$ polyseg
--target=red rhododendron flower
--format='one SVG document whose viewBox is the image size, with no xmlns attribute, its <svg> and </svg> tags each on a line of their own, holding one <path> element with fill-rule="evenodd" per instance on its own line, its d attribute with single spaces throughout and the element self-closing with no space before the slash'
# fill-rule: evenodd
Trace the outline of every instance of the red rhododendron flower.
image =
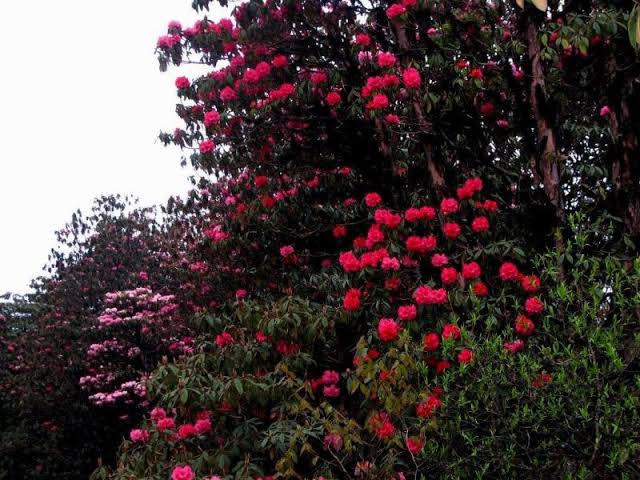
<svg viewBox="0 0 640 480">
<path fill-rule="evenodd" d="M 178 438 L 182 439 L 186 439 L 193 436 L 196 436 L 198 432 L 196 430 L 194 425 L 190 424 L 183 424 L 185 425 L 181 425 L 178 429 Z"/>
<path fill-rule="evenodd" d="M 444 215 L 448 215 L 457 212 L 459 208 L 459 205 L 457 200 L 453 198 L 447 198 L 442 200 L 440 206 L 440 210 Z"/>
<path fill-rule="evenodd" d="M 379 321 L 378 328 L 378 334 L 380 339 L 386 342 L 393 341 L 397 339 L 399 335 L 400 331 L 400 327 L 398 323 L 394 320 L 389 318 L 384 318 Z"/>
<path fill-rule="evenodd" d="M 424 440 L 414 437 L 409 437 L 406 442 L 407 448 L 412 455 L 418 455 L 423 450 L 424 446 Z"/>
<path fill-rule="evenodd" d="M 382 203 L 382 199 L 380 195 L 379 194 L 374 192 L 375 193 L 368 193 L 365 197 L 365 203 L 367 207 L 372 208 L 376 207 Z"/>
<path fill-rule="evenodd" d="M 458 279 L 458 273 L 456 269 L 452 267 L 447 267 L 442 269 L 441 274 L 441 281 L 446 285 L 450 285 L 455 283 Z"/>
<path fill-rule="evenodd" d="M 406 69 L 405 69 L 402 76 L 405 87 L 410 88 L 418 88 L 421 84 L 421 78 L 420 74 L 417 69 L 411 67 Z"/>
<path fill-rule="evenodd" d="M 204 115 L 204 122 L 205 126 L 209 127 L 213 125 L 218 124 L 220 120 L 220 116 L 218 112 L 215 110 L 211 110 L 213 111 L 206 112 Z"/>
<path fill-rule="evenodd" d="M 433 351 L 437 350 L 440 344 L 440 339 L 436 333 L 431 332 L 425 335 L 423 339 L 423 346 L 426 351 Z"/>
<path fill-rule="evenodd" d="M 139 429 L 132 429 L 129 436 L 132 442 L 137 443 L 144 443 L 148 441 L 149 439 L 149 432 L 145 430 Z"/>
<path fill-rule="evenodd" d="M 448 264 L 448 257 L 444 254 L 434 254 L 431 259 L 431 265 L 437 268 L 440 268 Z"/>
<path fill-rule="evenodd" d="M 269 338 L 264 332 L 260 331 L 259 331 L 255 333 L 255 338 L 258 343 L 266 343 L 269 339 Z"/>
<path fill-rule="evenodd" d="M 377 56 L 378 66 L 382 68 L 394 66 L 397 60 L 394 54 L 389 52 L 379 52 Z"/>
<path fill-rule="evenodd" d="M 470 363 L 473 359 L 473 353 L 472 351 L 468 349 L 464 349 L 459 353 L 457 357 L 459 362 L 462 364 L 466 364 Z"/>
<path fill-rule="evenodd" d="M 404 305 L 399 307 L 398 308 L 398 318 L 403 321 L 409 321 L 414 320 L 417 316 L 417 307 L 414 305 Z"/>
<path fill-rule="evenodd" d="M 400 4 L 393 4 L 386 10 L 386 14 L 389 19 L 393 19 L 398 17 L 405 13 L 406 10 L 404 6 Z"/>
<path fill-rule="evenodd" d="M 322 382 L 326 385 L 335 384 L 339 383 L 340 379 L 340 374 L 336 371 L 329 370 L 325 370 L 323 373 L 322 378 Z"/>
<path fill-rule="evenodd" d="M 510 262 L 506 262 L 501 265 L 499 272 L 499 276 L 502 281 L 508 281 L 517 280 L 520 278 L 520 274 L 516 265 Z"/>
<path fill-rule="evenodd" d="M 483 73 L 481 69 L 479 68 L 473 68 L 469 74 L 469 77 L 473 79 L 483 79 Z"/>
<path fill-rule="evenodd" d="M 498 205 L 495 201 L 491 200 L 485 200 L 481 207 L 481 208 L 490 212 L 496 212 L 498 209 Z"/>
<path fill-rule="evenodd" d="M 288 60 L 286 56 L 282 55 L 277 55 L 279 56 L 274 57 L 272 61 L 272 65 L 277 68 L 283 68 L 287 66 L 288 64 Z"/>
<path fill-rule="evenodd" d="M 358 310 L 361 306 L 361 293 L 359 289 L 351 288 L 353 289 L 348 290 L 344 298 L 343 304 L 345 311 L 354 311 Z"/>
<path fill-rule="evenodd" d="M 182 76 L 175 79 L 175 86 L 179 89 L 186 89 L 190 87 L 190 80 L 186 77 Z"/>
<path fill-rule="evenodd" d="M 171 480 L 195 480 L 195 475 L 193 471 L 190 466 L 178 466 L 173 469 Z"/>
<path fill-rule="evenodd" d="M 411 252 L 415 252 L 420 254 L 424 254 L 436 248 L 437 244 L 437 240 L 435 236 L 432 235 L 428 237 L 410 236 L 406 241 L 406 246 L 407 250 Z"/>
<path fill-rule="evenodd" d="M 387 108 L 389 105 L 389 101 L 386 95 L 382 94 L 378 94 L 373 97 L 373 99 L 367 104 L 367 108 L 373 110 L 379 110 Z"/>
<path fill-rule="evenodd" d="M 234 340 L 232 336 L 228 332 L 224 332 L 216 336 L 215 341 L 216 345 L 220 348 L 233 344 Z"/>
<path fill-rule="evenodd" d="M 414 298 L 418 304 L 425 304 L 429 305 L 438 304 L 443 304 L 447 302 L 448 298 L 448 294 L 446 290 L 441 288 L 439 289 L 434 289 L 428 286 L 419 286 L 414 293 Z"/>
<path fill-rule="evenodd" d="M 228 102 L 232 101 L 236 99 L 236 93 L 231 87 L 227 86 L 227 87 L 223 88 L 221 92 L 220 93 L 220 97 L 224 102 Z"/>
<path fill-rule="evenodd" d="M 441 407 L 441 400 L 435 396 L 431 395 L 425 400 L 418 404 L 416 408 L 416 415 L 421 418 L 427 419 L 433 417 L 437 409 Z"/>
<path fill-rule="evenodd" d="M 443 232 L 447 238 L 453 240 L 455 239 L 462 233 L 460 225 L 454 222 L 445 223 L 443 227 Z"/>
<path fill-rule="evenodd" d="M 341 97 L 339 93 L 334 91 L 331 92 L 326 95 L 326 101 L 328 105 L 332 107 L 340 103 L 341 101 Z"/>
<path fill-rule="evenodd" d="M 529 336 L 533 334 L 535 329 L 535 325 L 534 325 L 533 321 L 524 315 L 519 315 L 515 321 L 515 329 L 518 334 L 525 336 Z"/>
<path fill-rule="evenodd" d="M 489 230 L 490 226 L 489 220 L 485 217 L 484 216 L 480 216 L 473 219 L 472 224 L 472 230 L 477 233 L 485 232 Z"/>
<path fill-rule="evenodd" d="M 481 297 L 487 296 L 489 292 L 488 293 L 488 289 L 487 285 L 482 282 L 479 281 L 474 283 L 473 288 L 473 292 L 476 296 Z"/>
<path fill-rule="evenodd" d="M 323 387 L 323 396 L 330 398 L 334 398 L 339 396 L 340 394 L 340 389 L 338 386 L 334 385 L 327 385 Z"/>
<path fill-rule="evenodd" d="M 360 271 L 361 267 L 360 262 L 352 251 L 341 253 L 339 257 L 339 262 L 345 272 L 356 272 Z"/>
<path fill-rule="evenodd" d="M 356 44 L 362 46 L 368 46 L 371 44 L 371 40 L 370 36 L 364 33 L 360 33 L 356 35 Z"/>
<path fill-rule="evenodd" d="M 347 228 L 343 225 L 339 225 L 335 227 L 334 227 L 332 231 L 333 236 L 336 238 L 341 238 L 347 235 Z"/>
<path fill-rule="evenodd" d="M 175 426 L 175 421 L 174 419 L 170 417 L 165 417 L 167 418 L 162 418 L 158 420 L 156 424 L 158 431 L 162 432 L 168 429 L 173 429 Z"/>
<path fill-rule="evenodd" d="M 471 262 L 463 264 L 462 272 L 463 276 L 466 280 L 476 279 L 480 277 L 482 271 L 480 265 L 476 262 Z"/>
<path fill-rule="evenodd" d="M 540 279 L 535 275 L 528 275 L 526 276 L 522 276 L 521 281 L 521 285 L 524 290 L 529 293 L 533 293 L 537 292 L 540 288 Z"/>
<path fill-rule="evenodd" d="M 208 139 L 203 141 L 199 144 L 199 150 L 201 154 L 209 154 L 213 152 L 215 148 L 215 144 L 212 140 Z"/>
<path fill-rule="evenodd" d="M 443 326 L 442 337 L 445 340 L 449 340 L 451 339 L 456 340 L 460 339 L 461 333 L 460 329 L 457 325 L 453 324 L 447 324 Z"/>
<path fill-rule="evenodd" d="M 289 245 L 285 245 L 285 246 L 280 247 L 280 255 L 283 257 L 288 257 L 294 254 L 295 251 L 293 246 Z"/>
<path fill-rule="evenodd" d="M 544 306 L 540 299 L 536 297 L 529 297 L 525 302 L 525 309 L 527 313 L 532 314 L 538 314 L 544 311 Z"/>
<path fill-rule="evenodd" d="M 371 426 L 375 431 L 376 437 L 382 440 L 389 438 L 395 434 L 395 428 L 386 412 L 381 412 L 372 416 L 369 422 Z"/>
</svg>

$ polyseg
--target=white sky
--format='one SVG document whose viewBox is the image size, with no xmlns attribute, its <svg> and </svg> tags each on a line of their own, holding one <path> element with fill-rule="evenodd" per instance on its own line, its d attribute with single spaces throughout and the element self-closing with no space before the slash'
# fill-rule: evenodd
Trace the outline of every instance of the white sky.
<svg viewBox="0 0 640 480">
<path fill-rule="evenodd" d="M 97 195 L 112 193 L 129 193 L 139 196 L 142 205 L 162 203 L 172 194 L 183 194 L 188 188 L 188 171 L 180 167 L 181 151 L 174 147 L 165 148 L 156 139 L 160 130 L 171 130 L 182 123 L 174 111 L 176 101 L 174 81 L 179 74 L 194 74 L 195 70 L 170 68 L 167 73 L 160 73 L 154 53 L 155 41 L 173 18 L 189 26 L 200 16 L 191 9 L 189 0 L 111 0 L 107 2 L 80 0 L 0 0 L 0 42 L 2 46 L 0 84 L 0 291 L 26 292 L 31 279 L 40 274 L 50 249 L 55 243 L 54 231 L 65 224 L 77 208 L 87 209 Z"/>
</svg>

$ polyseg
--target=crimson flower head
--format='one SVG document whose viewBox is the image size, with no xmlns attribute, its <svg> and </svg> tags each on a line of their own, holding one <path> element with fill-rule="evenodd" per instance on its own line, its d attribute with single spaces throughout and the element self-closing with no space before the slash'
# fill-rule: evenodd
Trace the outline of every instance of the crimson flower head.
<svg viewBox="0 0 640 480">
<path fill-rule="evenodd" d="M 470 363 L 473 359 L 473 353 L 472 351 L 468 349 L 463 349 L 458 355 L 458 361 L 462 364 L 466 364 Z"/>
<path fill-rule="evenodd" d="M 510 281 L 517 280 L 521 277 L 518 269 L 516 265 L 510 262 L 504 262 L 501 266 L 499 270 L 499 275 L 501 280 L 507 282 L 505 281 Z"/>
<path fill-rule="evenodd" d="M 379 321 L 378 328 L 378 334 L 381 340 L 387 342 L 393 341 L 397 339 L 400 331 L 400 327 L 396 321 L 392 319 L 388 318 L 384 318 Z"/>
</svg>

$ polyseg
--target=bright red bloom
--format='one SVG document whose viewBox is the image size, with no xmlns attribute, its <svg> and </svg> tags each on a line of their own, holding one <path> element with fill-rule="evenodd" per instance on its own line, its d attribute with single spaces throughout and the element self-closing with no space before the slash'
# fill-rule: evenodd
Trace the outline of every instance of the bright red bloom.
<svg viewBox="0 0 640 480">
<path fill-rule="evenodd" d="M 381 196 L 377 193 L 373 192 L 374 193 L 368 193 L 365 197 L 365 203 L 369 208 L 373 208 L 381 204 L 382 200 Z"/>
<path fill-rule="evenodd" d="M 462 272 L 464 279 L 468 280 L 480 278 L 482 271 L 480 265 L 476 262 L 471 262 L 463 264 Z"/>
<path fill-rule="evenodd" d="M 443 227 L 443 232 L 448 239 L 454 240 L 462 233 L 460 225 L 454 222 L 448 222 L 450 223 L 446 223 Z"/>
<path fill-rule="evenodd" d="M 234 343 L 234 340 L 232 336 L 228 332 L 224 332 L 216 336 L 215 341 L 216 345 L 220 348 L 230 345 Z"/>
<path fill-rule="evenodd" d="M 326 95 L 326 101 L 328 105 L 332 107 L 340 103 L 341 101 L 341 97 L 339 93 L 334 91 L 331 92 Z"/>
<path fill-rule="evenodd" d="M 473 353 L 472 351 L 468 349 L 464 349 L 459 353 L 457 357 L 459 362 L 462 364 L 466 364 L 470 363 L 473 359 Z"/>
<path fill-rule="evenodd" d="M 389 101 L 386 95 L 382 94 L 378 94 L 373 97 L 373 99 L 367 104 L 367 108 L 373 110 L 379 110 L 387 108 L 389 105 Z"/>
<path fill-rule="evenodd" d="M 482 282 L 479 281 L 473 284 L 473 292 L 476 296 L 481 297 L 487 296 L 488 294 L 488 289 L 487 285 Z"/>
<path fill-rule="evenodd" d="M 178 466 L 174 468 L 172 473 L 171 480 L 195 480 L 195 475 L 193 471 L 190 466 Z"/>
<path fill-rule="evenodd" d="M 444 215 L 448 215 L 457 212 L 459 208 L 459 205 L 457 200 L 453 198 L 447 198 L 442 200 L 440 206 L 440 210 Z"/>
<path fill-rule="evenodd" d="M 448 340 L 452 339 L 455 340 L 459 340 L 461 335 L 461 330 L 457 325 L 453 324 L 447 324 L 443 326 L 442 337 L 444 340 Z"/>
<path fill-rule="evenodd" d="M 423 450 L 424 446 L 424 440 L 414 437 L 409 437 L 406 442 L 407 448 L 412 455 L 418 455 Z"/>
<path fill-rule="evenodd" d="M 522 276 L 521 281 L 521 285 L 524 290 L 529 293 L 533 293 L 537 292 L 540 288 L 540 279 L 535 275 L 528 275 L 526 276 Z"/>
<path fill-rule="evenodd" d="M 444 285 L 450 285 L 456 283 L 458 279 L 458 273 L 456 269 L 452 267 L 447 267 L 442 269 L 441 274 L 441 280 Z"/>
<path fill-rule="evenodd" d="M 426 351 L 433 351 L 437 350 L 440 344 L 440 339 L 436 333 L 431 332 L 427 334 L 423 337 L 423 346 Z"/>
<path fill-rule="evenodd" d="M 440 399 L 435 396 L 431 395 L 425 400 L 418 404 L 416 408 L 416 415 L 421 418 L 427 419 L 433 417 L 437 409 L 440 408 L 442 403 Z"/>
<path fill-rule="evenodd" d="M 371 417 L 370 422 L 371 427 L 375 430 L 376 437 L 382 440 L 392 437 L 395 433 L 395 429 L 394 425 L 390 422 L 389 415 L 385 412 L 380 412 Z"/>
<path fill-rule="evenodd" d="M 215 110 L 211 110 L 213 111 L 206 112 L 204 115 L 204 123 L 206 127 L 209 127 L 215 124 L 218 124 L 220 120 L 220 116 L 219 113 Z"/>
<path fill-rule="evenodd" d="M 442 289 L 434 289 L 428 286 L 420 286 L 415 290 L 414 294 L 414 298 L 418 304 L 424 305 L 441 304 L 445 303 L 448 299 L 448 294 L 446 290 Z"/>
<path fill-rule="evenodd" d="M 533 334 L 535 329 L 535 325 L 532 320 L 525 316 L 521 314 L 516 318 L 515 323 L 515 329 L 517 333 L 523 336 L 529 336 Z"/>
<path fill-rule="evenodd" d="M 339 257 L 339 262 L 345 272 L 356 272 L 360 271 L 361 267 L 360 262 L 352 251 L 341 253 Z"/>
<path fill-rule="evenodd" d="M 346 311 L 354 311 L 358 310 L 361 306 L 361 290 L 353 288 L 348 290 L 344 298 L 343 306 Z"/>
<path fill-rule="evenodd" d="M 175 79 L 175 86 L 179 89 L 185 89 L 189 88 L 191 84 L 189 79 L 186 77 L 182 76 Z"/>
<path fill-rule="evenodd" d="M 400 328 L 399 324 L 395 320 L 388 318 L 384 318 L 379 321 L 378 327 L 378 334 L 381 340 L 387 342 L 396 340 L 399 336 Z"/>
<path fill-rule="evenodd" d="M 428 237 L 410 236 L 406 241 L 406 246 L 407 250 L 411 252 L 415 252 L 420 254 L 424 254 L 436 248 L 437 244 L 437 240 L 435 236 L 432 235 Z"/>
<path fill-rule="evenodd" d="M 437 268 L 440 268 L 448 264 L 448 257 L 444 254 L 443 254 L 437 253 L 439 254 L 434 254 L 431 259 L 431 265 Z"/>
<path fill-rule="evenodd" d="M 370 36 L 364 33 L 360 33 L 356 35 L 356 44 L 362 46 L 368 46 L 371 44 L 371 40 Z"/>
<path fill-rule="evenodd" d="M 279 56 L 274 57 L 272 61 L 272 65 L 277 68 L 283 68 L 287 66 L 288 64 L 288 60 L 286 56 L 282 55 L 277 55 Z"/>
<path fill-rule="evenodd" d="M 499 272 L 499 276 L 502 281 L 511 281 L 520 279 L 520 274 L 516 265 L 510 262 L 506 262 L 501 265 Z"/>
<path fill-rule="evenodd" d="M 484 216 L 480 216 L 473 219 L 472 224 L 472 230 L 477 233 L 485 232 L 489 230 L 490 226 L 490 224 L 488 218 Z"/>
<path fill-rule="evenodd" d="M 419 71 L 416 69 L 411 67 L 404 70 L 403 75 L 403 82 L 406 88 L 416 88 L 420 87 L 421 83 L 421 77 Z"/>
<path fill-rule="evenodd" d="M 398 318 L 403 321 L 409 321 L 414 320 L 417 316 L 417 307 L 414 305 L 404 305 L 399 307 L 398 308 Z"/>
<path fill-rule="evenodd" d="M 394 66 L 397 60 L 394 54 L 389 52 L 379 52 L 377 56 L 378 66 L 382 68 Z"/>
<path fill-rule="evenodd" d="M 386 14 L 389 19 L 393 19 L 398 17 L 405 13 L 406 10 L 404 6 L 400 4 L 393 4 L 386 10 Z"/>
<path fill-rule="evenodd" d="M 525 309 L 527 313 L 532 314 L 538 314 L 544 311 L 544 305 L 538 297 L 529 297 L 525 302 Z"/>
<path fill-rule="evenodd" d="M 199 150 L 201 154 L 209 154 L 213 152 L 215 148 L 215 144 L 212 140 L 208 139 L 207 140 L 203 140 L 199 145 Z"/>
<path fill-rule="evenodd" d="M 325 385 L 323 388 L 323 395 L 328 398 L 335 398 L 339 396 L 340 394 L 340 388 L 336 385 Z"/>
</svg>

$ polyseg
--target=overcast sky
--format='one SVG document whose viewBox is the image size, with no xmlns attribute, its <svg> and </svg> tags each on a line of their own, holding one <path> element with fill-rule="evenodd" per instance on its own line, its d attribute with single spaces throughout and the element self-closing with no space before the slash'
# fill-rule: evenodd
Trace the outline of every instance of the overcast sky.
<svg viewBox="0 0 640 480">
<path fill-rule="evenodd" d="M 179 71 L 171 67 L 166 74 L 159 72 L 154 53 L 156 38 L 165 33 L 168 22 L 174 18 L 189 26 L 199 16 L 190 8 L 191 0 L 111 0 L 107 2 L 80 0 L 0 0 L 0 16 L 3 20 L 0 37 L 2 47 L 0 85 L 0 291 L 26 292 L 31 279 L 39 274 L 54 243 L 54 231 L 66 223 L 75 209 L 90 207 L 93 197 L 110 193 L 129 193 L 137 195 L 143 205 L 162 203 L 172 194 L 183 194 L 188 188 L 188 172 L 180 167 L 181 150 L 171 147 L 165 148 L 156 140 L 159 130 L 172 130 L 181 123 L 174 110 L 176 101 L 174 81 Z M 195 72 L 181 69 L 179 74 Z"/>
</svg>

